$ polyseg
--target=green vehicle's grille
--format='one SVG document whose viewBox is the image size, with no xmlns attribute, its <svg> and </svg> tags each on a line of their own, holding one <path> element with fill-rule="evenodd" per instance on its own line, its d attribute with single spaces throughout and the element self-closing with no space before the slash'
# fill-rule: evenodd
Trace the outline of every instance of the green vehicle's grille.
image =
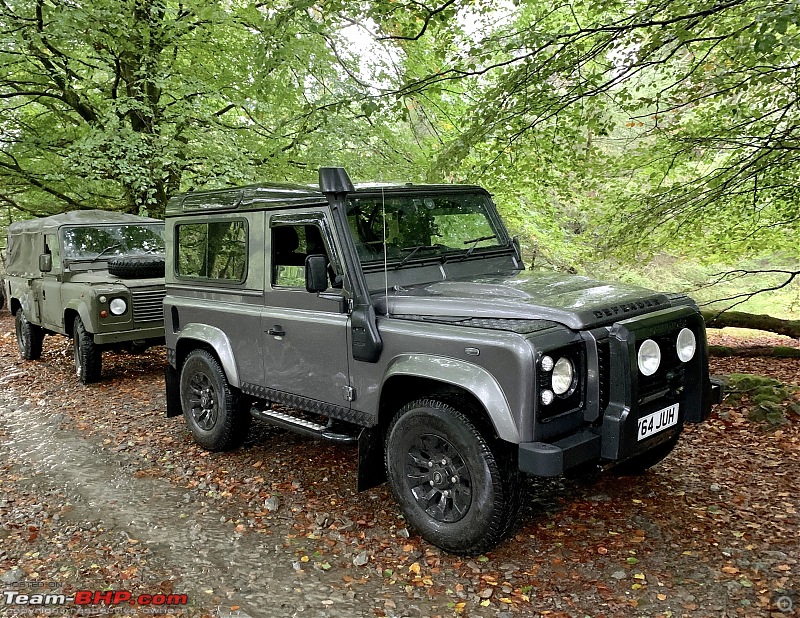
<svg viewBox="0 0 800 618">
<path fill-rule="evenodd" d="M 163 311 L 162 306 L 163 300 L 167 291 L 164 288 L 152 290 L 132 290 L 133 317 L 135 322 L 158 321 L 163 320 Z"/>
</svg>

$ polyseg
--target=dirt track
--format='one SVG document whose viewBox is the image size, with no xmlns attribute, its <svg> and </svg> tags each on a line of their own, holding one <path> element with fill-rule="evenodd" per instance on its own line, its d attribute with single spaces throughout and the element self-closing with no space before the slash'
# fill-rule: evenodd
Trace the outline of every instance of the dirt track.
<svg viewBox="0 0 800 618">
<path fill-rule="evenodd" d="M 742 616 L 779 615 L 775 600 L 786 593 L 798 604 L 800 585 L 800 502 L 796 479 L 800 477 L 800 421 L 769 432 L 745 420 L 746 411 L 723 406 L 709 423 L 688 430 L 674 455 L 649 474 L 635 478 L 604 477 L 592 484 L 563 481 L 528 481 L 524 518 L 517 535 L 487 555 L 466 559 L 442 554 L 407 529 L 386 488 L 355 494 L 356 451 L 302 438 L 259 423 L 243 448 L 231 453 L 209 454 L 194 446 L 180 419 L 164 418 L 162 349 L 141 356 L 107 355 L 102 383 L 82 387 L 73 375 L 71 350 L 65 338 L 46 338 L 42 362 L 18 361 L 11 317 L 3 311 L 0 320 L 0 589 L 24 591 L 129 590 L 136 594 L 187 594 L 189 606 L 171 610 L 171 615 L 310 616 Z M 800 376 L 800 361 L 760 361 L 758 372 Z M 124 606 L 124 611 L 145 614 L 144 608 Z M 83 615 L 81 610 L 70 606 L 67 615 Z"/>
</svg>

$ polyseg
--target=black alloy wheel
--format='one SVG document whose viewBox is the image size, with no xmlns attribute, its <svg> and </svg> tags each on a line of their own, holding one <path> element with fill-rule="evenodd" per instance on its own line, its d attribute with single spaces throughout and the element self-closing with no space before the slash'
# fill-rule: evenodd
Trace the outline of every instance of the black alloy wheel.
<svg viewBox="0 0 800 618">
<path fill-rule="evenodd" d="M 385 456 L 387 475 L 392 491 L 408 522 L 427 541 L 447 551 L 458 554 L 478 554 L 496 545 L 514 529 L 520 507 L 519 474 L 513 447 L 490 435 L 484 435 L 475 420 L 477 413 L 466 404 L 459 403 L 455 405 L 439 399 L 420 399 L 407 404 L 396 414 L 389 427 L 385 447 Z"/>
</svg>

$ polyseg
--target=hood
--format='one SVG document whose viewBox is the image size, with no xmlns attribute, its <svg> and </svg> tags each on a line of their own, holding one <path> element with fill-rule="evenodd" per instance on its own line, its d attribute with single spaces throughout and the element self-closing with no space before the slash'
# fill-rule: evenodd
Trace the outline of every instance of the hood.
<svg viewBox="0 0 800 618">
<path fill-rule="evenodd" d="M 97 286 L 105 285 L 114 286 L 118 285 L 130 289 L 144 287 L 165 287 L 165 277 L 145 278 L 122 278 L 112 275 L 107 270 L 99 269 L 97 270 L 90 270 L 71 273 L 65 280 L 65 282 L 85 284 Z"/>
<path fill-rule="evenodd" d="M 390 290 L 388 298 L 388 313 L 394 317 L 444 316 L 449 317 L 539 320 L 550 320 L 576 330 L 597 327 L 638 315 L 671 307 L 670 296 L 638 287 L 615 283 L 600 282 L 587 277 L 545 272 L 524 271 L 510 276 L 486 276 L 478 278 L 450 280 Z M 384 293 L 375 293 L 373 297 L 377 313 L 385 314 L 387 302 Z"/>
</svg>

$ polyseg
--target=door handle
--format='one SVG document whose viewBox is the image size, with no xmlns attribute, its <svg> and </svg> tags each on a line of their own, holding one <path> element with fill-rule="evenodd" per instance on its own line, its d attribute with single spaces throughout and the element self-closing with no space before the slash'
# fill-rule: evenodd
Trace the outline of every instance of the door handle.
<svg viewBox="0 0 800 618">
<path fill-rule="evenodd" d="M 285 336 L 286 334 L 281 325 L 274 325 L 274 327 L 269 329 L 266 331 L 268 335 L 279 337 Z"/>
</svg>

